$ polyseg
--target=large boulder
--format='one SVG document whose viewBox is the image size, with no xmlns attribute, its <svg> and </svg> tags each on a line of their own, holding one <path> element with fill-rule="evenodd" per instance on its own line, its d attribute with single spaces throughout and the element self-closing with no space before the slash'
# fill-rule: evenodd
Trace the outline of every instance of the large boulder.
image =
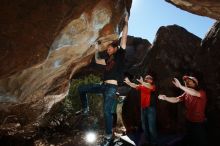
<svg viewBox="0 0 220 146">
<path fill-rule="evenodd" d="M 196 55 L 195 62 L 195 67 L 199 69 L 203 74 L 203 76 L 206 87 L 208 98 L 207 112 L 209 131 L 210 129 L 210 134 L 211 134 L 216 143 L 218 138 L 219 134 L 220 124 L 220 115 L 219 117 L 220 109 L 220 58 L 219 60 L 220 52 L 220 22 L 216 22 L 212 27 L 205 37 L 202 41 L 201 45 L 202 49 L 198 51 Z"/>
<path fill-rule="evenodd" d="M 220 20 L 220 1 L 216 0 L 165 0 L 168 2 L 182 9 L 187 11 L 198 15 L 205 16 L 218 20 Z"/>
<path fill-rule="evenodd" d="M 132 68 L 136 66 L 142 62 L 145 56 L 148 52 L 150 47 L 151 47 L 151 43 L 148 40 L 132 36 L 128 36 L 127 41 L 127 45 L 125 59 L 125 68 L 126 72 L 129 72 Z"/>
<path fill-rule="evenodd" d="M 122 30 L 125 13 L 130 10 L 131 4 L 131 0 L 125 0 L 114 1 L 110 0 L 80 1 L 45 1 L 41 0 L 27 1 L 27 0 L 12 2 L 6 0 L 1 2 L 1 11 L 0 16 L 2 20 L 0 31 L 1 34 L 0 39 L 2 49 L 0 49 L 1 54 L 0 58 L 1 62 L 0 67 L 0 110 L 1 130 L 8 126 L 13 128 L 26 129 L 25 126 L 31 127 L 43 123 L 44 115 L 49 112 L 52 106 L 63 99 L 67 95 L 69 87 L 69 81 L 72 77 L 80 68 L 89 64 L 95 51 L 93 44 L 99 40 L 103 48 L 113 40 L 118 39 L 119 34 Z"/>
</svg>

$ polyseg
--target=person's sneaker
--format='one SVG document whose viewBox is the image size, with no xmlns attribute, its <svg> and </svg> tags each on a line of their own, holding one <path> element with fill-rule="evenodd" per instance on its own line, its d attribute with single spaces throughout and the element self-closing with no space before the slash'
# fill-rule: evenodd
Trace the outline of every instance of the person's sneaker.
<svg viewBox="0 0 220 146">
<path fill-rule="evenodd" d="M 76 112 L 75 111 L 75 115 L 88 115 L 89 113 L 89 108 L 85 108 L 80 110 Z"/>
</svg>

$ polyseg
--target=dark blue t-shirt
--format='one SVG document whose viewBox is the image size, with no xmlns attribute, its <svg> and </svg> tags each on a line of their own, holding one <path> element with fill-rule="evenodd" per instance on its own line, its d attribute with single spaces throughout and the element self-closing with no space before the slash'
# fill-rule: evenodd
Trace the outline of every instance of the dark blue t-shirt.
<svg viewBox="0 0 220 146">
<path fill-rule="evenodd" d="M 123 76 L 124 59 L 125 55 L 125 49 L 124 49 L 120 47 L 115 54 L 112 55 L 107 57 L 105 60 L 106 62 L 105 70 L 103 79 L 104 81 L 107 80 L 117 80 L 119 82 L 122 80 Z"/>
</svg>

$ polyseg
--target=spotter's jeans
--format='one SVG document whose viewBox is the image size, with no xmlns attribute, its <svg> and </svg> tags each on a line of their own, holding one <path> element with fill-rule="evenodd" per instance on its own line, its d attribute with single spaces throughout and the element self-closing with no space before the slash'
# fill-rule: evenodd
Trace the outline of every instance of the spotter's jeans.
<svg viewBox="0 0 220 146">
<path fill-rule="evenodd" d="M 157 144 L 157 138 L 156 121 L 156 107 L 151 106 L 146 108 L 141 108 L 141 117 L 142 127 L 144 131 L 145 137 L 146 135 L 146 141 L 147 139 L 150 144 Z"/>
</svg>

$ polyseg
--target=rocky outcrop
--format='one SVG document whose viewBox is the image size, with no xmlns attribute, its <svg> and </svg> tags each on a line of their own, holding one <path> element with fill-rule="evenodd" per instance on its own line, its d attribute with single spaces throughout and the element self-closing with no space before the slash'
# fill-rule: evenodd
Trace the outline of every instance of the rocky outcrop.
<svg viewBox="0 0 220 146">
<path fill-rule="evenodd" d="M 80 1 L 33 1 L 31 2 L 24 0 L 15 2 L 1 1 L 1 11 L 0 16 L 3 20 L 0 29 L 1 54 L 0 58 L 1 62 L 0 69 L 0 91 L 1 129 L 8 126 L 17 127 L 22 130 L 26 126 L 38 125 L 46 113 L 48 113 L 53 105 L 61 100 L 67 95 L 69 87 L 69 80 L 80 68 L 90 63 L 94 53 L 93 43 L 99 40 L 103 48 L 114 39 L 117 39 L 123 25 L 125 12 L 130 10 L 131 4 L 131 0 L 124 0 L 114 1 L 110 0 Z"/>
<path fill-rule="evenodd" d="M 19 1 L 11 3 L 7 0 L 3 0 L 1 3 L 1 10 L 0 14 L 1 20 L 0 34 L 1 48 L 1 54 L 3 54 L 0 58 L 1 62 L 0 67 L 0 78 L 7 77 L 15 73 L 32 66 L 43 62 L 47 57 L 49 53 L 52 44 L 55 38 L 65 26 L 73 20 L 79 18 L 85 10 L 93 9 L 99 1 L 97 0 L 92 2 L 78 1 L 80 2 L 74 1 L 70 2 L 70 1 L 63 2 L 53 1 L 51 0 L 46 2 L 41 0 L 41 1 L 34 0 L 30 3 L 28 0 Z"/>
<path fill-rule="evenodd" d="M 201 39 L 193 34 L 189 32 L 185 29 L 179 26 L 175 25 L 170 25 L 172 26 L 168 26 L 164 27 L 164 26 L 160 27 L 156 35 L 155 41 L 154 42 L 141 67 L 144 72 L 153 72 L 159 75 L 163 75 L 157 77 L 158 80 L 163 79 L 161 78 L 170 76 L 171 78 L 175 76 L 177 77 L 179 76 L 179 72 L 183 73 L 188 72 L 191 68 L 193 64 L 193 60 L 197 51 L 200 49 L 200 45 Z"/>
<path fill-rule="evenodd" d="M 165 0 L 168 2 L 182 9 L 187 11 L 198 15 L 205 16 L 218 20 L 220 20 L 220 2 L 217 0 Z"/>
<path fill-rule="evenodd" d="M 220 124 L 220 115 L 219 117 L 220 109 L 220 58 L 219 60 L 220 52 L 220 22 L 216 22 L 207 34 L 205 38 L 202 41 L 202 45 L 201 43 L 202 48 L 197 54 L 195 60 L 196 65 L 195 65 L 203 74 L 207 92 L 208 98 L 208 105 L 207 110 L 208 124 L 210 132 L 210 133 L 214 135 L 215 136 L 212 136 L 216 143 L 217 138 L 220 133 L 219 134 Z"/>
<path fill-rule="evenodd" d="M 130 72 L 128 71 L 130 70 L 134 67 L 141 63 L 143 60 L 143 59 L 148 52 L 150 47 L 151 47 L 151 43 L 148 40 L 131 36 L 128 36 L 127 43 L 126 53 L 125 58 L 125 66 L 126 66 L 125 68 L 126 72 Z"/>
</svg>

